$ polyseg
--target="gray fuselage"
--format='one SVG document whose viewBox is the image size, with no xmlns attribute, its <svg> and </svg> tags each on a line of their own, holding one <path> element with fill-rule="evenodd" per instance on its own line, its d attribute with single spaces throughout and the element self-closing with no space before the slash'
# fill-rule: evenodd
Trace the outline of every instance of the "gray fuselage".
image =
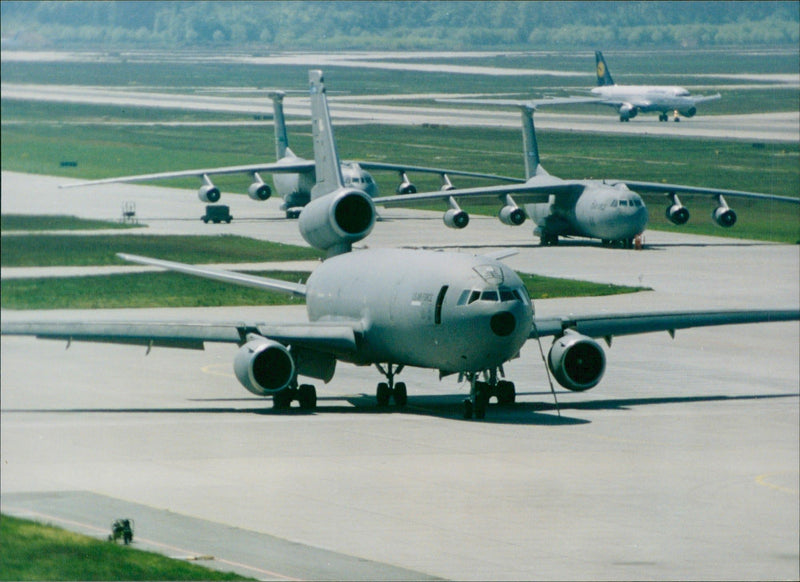
<svg viewBox="0 0 800 582">
<path fill-rule="evenodd" d="M 533 308 L 526 289 L 517 274 L 503 263 L 487 257 L 429 251 L 394 249 L 378 249 L 352 252 L 328 259 L 313 272 L 307 283 L 307 308 L 310 321 L 359 321 L 359 346 L 351 361 L 358 364 L 391 363 L 438 369 L 444 373 L 471 372 L 496 368 L 517 355 L 529 336 L 532 326 Z"/>
</svg>

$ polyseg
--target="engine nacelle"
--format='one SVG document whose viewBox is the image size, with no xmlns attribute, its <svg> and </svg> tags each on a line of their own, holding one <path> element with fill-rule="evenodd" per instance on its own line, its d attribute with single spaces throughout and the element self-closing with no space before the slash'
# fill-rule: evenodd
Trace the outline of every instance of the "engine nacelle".
<svg viewBox="0 0 800 582">
<path fill-rule="evenodd" d="M 692 106 L 684 110 L 680 108 L 679 113 L 685 117 L 689 118 L 693 117 L 696 113 L 697 111 L 696 107 Z"/>
<path fill-rule="evenodd" d="M 362 191 L 344 189 L 316 198 L 305 206 L 299 218 L 299 229 L 304 239 L 315 248 L 331 252 L 344 252 L 350 249 L 350 245 L 368 236 L 374 225 L 376 218 L 375 207 L 370 197 Z"/>
<path fill-rule="evenodd" d="M 554 376 L 561 386 L 573 391 L 584 391 L 592 388 L 598 384 L 604 373 L 606 361 L 602 347 L 593 339 L 573 331 L 567 331 L 564 335 L 554 340 L 548 355 L 548 365 Z"/>
<path fill-rule="evenodd" d="M 289 386 L 295 375 L 295 366 L 294 361 L 289 351 L 284 345 L 263 337 L 254 337 L 240 348 L 234 359 L 234 371 L 237 378 L 248 391 L 259 396 L 263 396 L 273 394 Z"/>
<path fill-rule="evenodd" d="M 463 229 L 469 224 L 469 214 L 463 210 L 451 208 L 446 211 L 443 217 L 444 224 L 449 228 L 458 229 Z"/>
<path fill-rule="evenodd" d="M 689 210 L 681 204 L 677 203 L 670 206 L 666 209 L 666 218 L 676 225 L 682 225 L 687 223 L 690 217 Z"/>
<path fill-rule="evenodd" d="M 623 104 L 619 109 L 619 115 L 621 121 L 627 121 L 631 119 L 636 117 L 638 113 L 638 109 L 631 104 Z"/>
<path fill-rule="evenodd" d="M 522 208 L 515 206 L 506 205 L 500 210 L 498 215 L 499 219 L 503 224 L 513 226 L 518 226 L 524 223 L 526 219 L 526 215 Z"/>
<path fill-rule="evenodd" d="M 220 190 L 212 184 L 205 184 L 201 186 L 198 192 L 198 196 L 201 201 L 207 203 L 215 203 L 219 201 L 221 197 Z"/>
<path fill-rule="evenodd" d="M 712 213 L 713 220 L 720 226 L 726 228 L 732 227 L 737 222 L 737 215 L 732 209 L 725 205 L 717 207 Z"/>
<path fill-rule="evenodd" d="M 265 201 L 269 199 L 272 193 L 270 186 L 262 181 L 258 181 L 251 184 L 248 189 L 248 194 L 251 199 L 258 201 Z"/>
<path fill-rule="evenodd" d="M 396 190 L 397 194 L 403 195 L 408 194 L 412 194 L 417 192 L 416 186 L 412 183 L 403 171 L 401 174 L 401 182 L 398 186 Z"/>
</svg>

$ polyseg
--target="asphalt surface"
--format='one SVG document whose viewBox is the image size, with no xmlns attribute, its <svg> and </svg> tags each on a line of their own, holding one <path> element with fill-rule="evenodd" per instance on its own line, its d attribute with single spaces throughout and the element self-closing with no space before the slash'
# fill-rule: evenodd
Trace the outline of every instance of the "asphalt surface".
<svg viewBox="0 0 800 582">
<path fill-rule="evenodd" d="M 103 538 L 118 516 L 136 520 L 135 545 L 265 579 L 797 579 L 800 575 L 800 362 L 800 327 L 794 322 L 704 329 L 616 338 L 608 351 L 607 375 L 596 389 L 579 395 L 558 390 L 561 416 L 556 413 L 537 345 L 530 343 L 504 371 L 517 384 L 518 404 L 510 408 L 491 407 L 484 422 L 461 420 L 461 402 L 468 387 L 430 371 L 409 369 L 401 374 L 409 389 L 409 407 L 377 411 L 373 395 L 380 376 L 374 369 L 341 365 L 329 386 L 318 385 L 319 407 L 315 414 L 274 414 L 268 401 L 252 397 L 232 378 L 233 347 L 212 345 L 202 352 L 107 345 L 74 344 L 2 337 L 0 502 L 5 513 L 31 516 Z M 800 300 L 800 247 L 648 231 L 644 251 L 625 251 L 568 243 L 552 249 L 535 246 L 528 226 L 514 229 L 477 216 L 463 232 L 443 228 L 440 214 L 393 208 L 365 242 L 370 246 L 441 246 L 466 252 L 513 247 L 520 252 L 506 261 L 519 271 L 652 287 L 653 291 L 621 296 L 536 301 L 537 314 L 741 307 L 796 307 Z M 60 179 L 2 172 L 2 212 L 119 218 L 122 201 L 135 199 L 143 233 L 188 234 L 233 233 L 300 244 L 295 222 L 284 220 L 275 200 L 259 205 L 239 195 L 223 198 L 237 218 L 229 225 L 203 225 L 202 206 L 190 191 L 127 185 L 65 191 L 55 188 Z M 304 308 L 274 307 L 3 312 L 3 318 L 168 319 L 302 321 Z"/>
</svg>

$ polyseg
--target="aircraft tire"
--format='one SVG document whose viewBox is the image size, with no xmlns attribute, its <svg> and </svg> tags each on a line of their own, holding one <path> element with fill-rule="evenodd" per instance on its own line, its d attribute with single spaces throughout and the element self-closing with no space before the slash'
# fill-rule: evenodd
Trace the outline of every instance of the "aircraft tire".
<svg viewBox="0 0 800 582">
<path fill-rule="evenodd" d="M 509 405 L 514 403 L 516 395 L 514 383 L 507 381 L 500 381 L 497 385 L 497 394 L 498 404 L 503 405 Z"/>
<path fill-rule="evenodd" d="M 407 389 L 406 384 L 402 382 L 398 382 L 394 387 L 393 396 L 395 404 L 399 407 L 404 407 L 407 403 Z"/>
<path fill-rule="evenodd" d="M 388 406 L 390 399 L 392 395 L 392 392 L 387 383 L 382 382 L 377 385 L 377 390 L 376 394 L 377 404 L 380 407 L 384 407 Z"/>
<path fill-rule="evenodd" d="M 273 408 L 277 410 L 282 410 L 289 409 L 294 398 L 294 394 L 292 389 L 285 389 L 276 393 L 273 397 Z"/>
<path fill-rule="evenodd" d="M 468 398 L 464 400 L 464 419 L 468 420 L 472 419 L 473 415 L 473 402 Z"/>
<path fill-rule="evenodd" d="M 298 391 L 298 401 L 301 409 L 306 410 L 314 410 L 316 407 L 317 399 L 316 388 L 312 385 L 304 384 L 299 386 Z"/>
</svg>

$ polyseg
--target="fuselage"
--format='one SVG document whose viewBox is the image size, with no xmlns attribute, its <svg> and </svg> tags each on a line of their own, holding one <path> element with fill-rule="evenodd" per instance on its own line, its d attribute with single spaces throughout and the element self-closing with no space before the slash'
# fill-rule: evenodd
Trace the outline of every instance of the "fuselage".
<svg viewBox="0 0 800 582">
<path fill-rule="evenodd" d="M 310 321 L 359 321 L 359 349 L 352 359 L 356 364 L 391 363 L 438 369 L 444 373 L 471 372 L 496 368 L 517 355 L 529 336 L 532 324 L 533 307 L 524 285 L 516 273 L 501 262 L 485 257 L 457 253 L 396 249 L 376 249 L 348 253 L 328 259 L 313 272 L 308 281 L 306 301 Z"/>
<path fill-rule="evenodd" d="M 608 105 L 617 106 L 624 103 L 630 104 L 643 112 L 653 112 L 684 111 L 696 105 L 696 100 L 687 89 L 677 86 L 647 86 L 611 85 L 592 88 L 591 93 L 606 100 Z"/>
<path fill-rule="evenodd" d="M 311 190 L 317 181 L 314 171 L 306 173 L 273 173 L 273 181 L 277 193 L 284 201 L 284 209 L 301 208 L 310 202 Z M 342 178 L 345 186 L 356 188 L 363 191 L 374 199 L 378 194 L 378 188 L 372 176 L 355 163 L 341 163 Z M 278 164 L 295 164 L 303 159 L 296 156 L 287 148 L 287 155 L 276 162 Z"/>
<path fill-rule="evenodd" d="M 549 202 L 525 205 L 526 212 L 542 231 L 546 231 L 554 235 L 579 236 L 612 241 L 633 239 L 645 230 L 648 219 L 648 211 L 640 195 L 632 191 L 623 183 L 611 184 L 592 180 L 579 182 L 584 185 L 582 191 L 571 196 L 551 197 Z"/>
</svg>

